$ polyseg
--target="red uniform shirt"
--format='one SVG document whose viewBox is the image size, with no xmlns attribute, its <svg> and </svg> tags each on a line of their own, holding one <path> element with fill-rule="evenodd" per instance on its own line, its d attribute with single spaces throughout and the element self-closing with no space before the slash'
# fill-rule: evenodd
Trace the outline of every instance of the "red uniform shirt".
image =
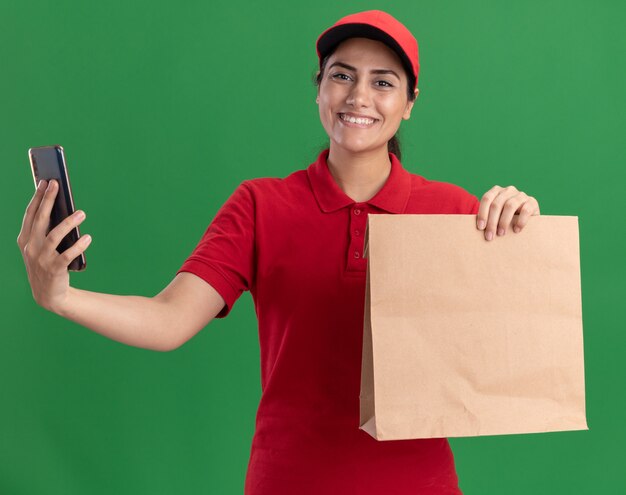
<svg viewBox="0 0 626 495">
<path fill-rule="evenodd" d="M 243 181 L 218 212 L 195 249 L 179 271 L 192 272 L 206 281 L 221 294 L 227 304 L 217 317 L 225 317 L 244 290 L 251 290 L 257 314 L 261 357 L 262 396 L 260 400 L 245 487 L 245 495 L 361 495 L 460 494 L 452 453 L 446 439 L 377 441 L 359 428 L 359 402 L 366 263 L 362 256 L 367 215 L 381 213 L 446 214 L 477 214 L 479 199 L 453 184 L 428 180 L 405 170 L 392 153 L 390 175 L 381 190 L 369 201 L 356 203 L 341 190 L 328 170 L 326 149 L 307 169 L 294 172 L 285 178 L 262 178 Z"/>
</svg>

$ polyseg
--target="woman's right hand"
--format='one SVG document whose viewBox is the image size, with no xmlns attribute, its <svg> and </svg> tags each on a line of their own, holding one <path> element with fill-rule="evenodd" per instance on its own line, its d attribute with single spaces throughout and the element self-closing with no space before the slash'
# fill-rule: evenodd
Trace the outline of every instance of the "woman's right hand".
<svg viewBox="0 0 626 495">
<path fill-rule="evenodd" d="M 58 189 L 58 184 L 54 179 L 49 182 L 40 181 L 36 191 L 27 208 L 24 217 L 21 230 L 17 239 L 25 264 L 33 296 L 38 305 L 56 313 L 61 308 L 70 288 L 69 281 L 68 265 L 89 246 L 92 238 L 88 235 L 83 235 L 76 243 L 60 254 L 56 249 L 62 239 L 85 219 L 85 213 L 79 210 L 65 219 L 48 233 L 51 212 Z"/>
</svg>

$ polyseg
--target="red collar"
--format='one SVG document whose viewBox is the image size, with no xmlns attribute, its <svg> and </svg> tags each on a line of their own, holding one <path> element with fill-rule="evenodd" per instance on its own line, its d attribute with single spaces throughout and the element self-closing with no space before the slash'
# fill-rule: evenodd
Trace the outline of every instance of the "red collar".
<svg viewBox="0 0 626 495">
<path fill-rule="evenodd" d="M 335 181 L 328 168 L 327 160 L 329 148 L 320 153 L 316 161 L 308 167 L 307 172 L 315 197 L 322 211 L 331 212 L 355 203 L 355 201 L 345 194 Z M 411 174 L 403 168 L 400 162 L 393 153 L 388 153 L 391 160 L 391 172 L 385 183 L 375 196 L 365 203 L 372 205 L 388 212 L 398 214 L 404 212 L 411 192 Z"/>
</svg>

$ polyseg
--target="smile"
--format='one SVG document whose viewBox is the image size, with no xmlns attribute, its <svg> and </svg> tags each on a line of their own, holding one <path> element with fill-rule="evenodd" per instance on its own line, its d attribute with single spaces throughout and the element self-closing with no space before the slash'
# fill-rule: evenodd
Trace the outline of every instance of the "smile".
<svg viewBox="0 0 626 495">
<path fill-rule="evenodd" d="M 356 117 L 343 113 L 339 113 L 338 116 L 343 122 L 351 124 L 355 124 L 360 127 L 366 127 L 371 125 L 375 123 L 378 119 L 374 119 L 365 117 Z"/>
</svg>

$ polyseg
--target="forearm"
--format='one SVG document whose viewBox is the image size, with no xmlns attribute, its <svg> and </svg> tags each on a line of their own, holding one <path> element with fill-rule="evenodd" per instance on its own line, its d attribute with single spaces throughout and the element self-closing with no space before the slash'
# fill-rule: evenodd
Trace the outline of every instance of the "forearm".
<svg viewBox="0 0 626 495">
<path fill-rule="evenodd" d="M 153 298 L 138 296 L 126 296 L 101 293 L 83 290 L 70 287 L 67 297 L 62 306 L 57 308 L 53 308 L 53 312 L 77 323 L 111 339 L 128 345 L 158 351 L 165 351 L 170 350 L 174 332 L 166 304 Z"/>
</svg>

